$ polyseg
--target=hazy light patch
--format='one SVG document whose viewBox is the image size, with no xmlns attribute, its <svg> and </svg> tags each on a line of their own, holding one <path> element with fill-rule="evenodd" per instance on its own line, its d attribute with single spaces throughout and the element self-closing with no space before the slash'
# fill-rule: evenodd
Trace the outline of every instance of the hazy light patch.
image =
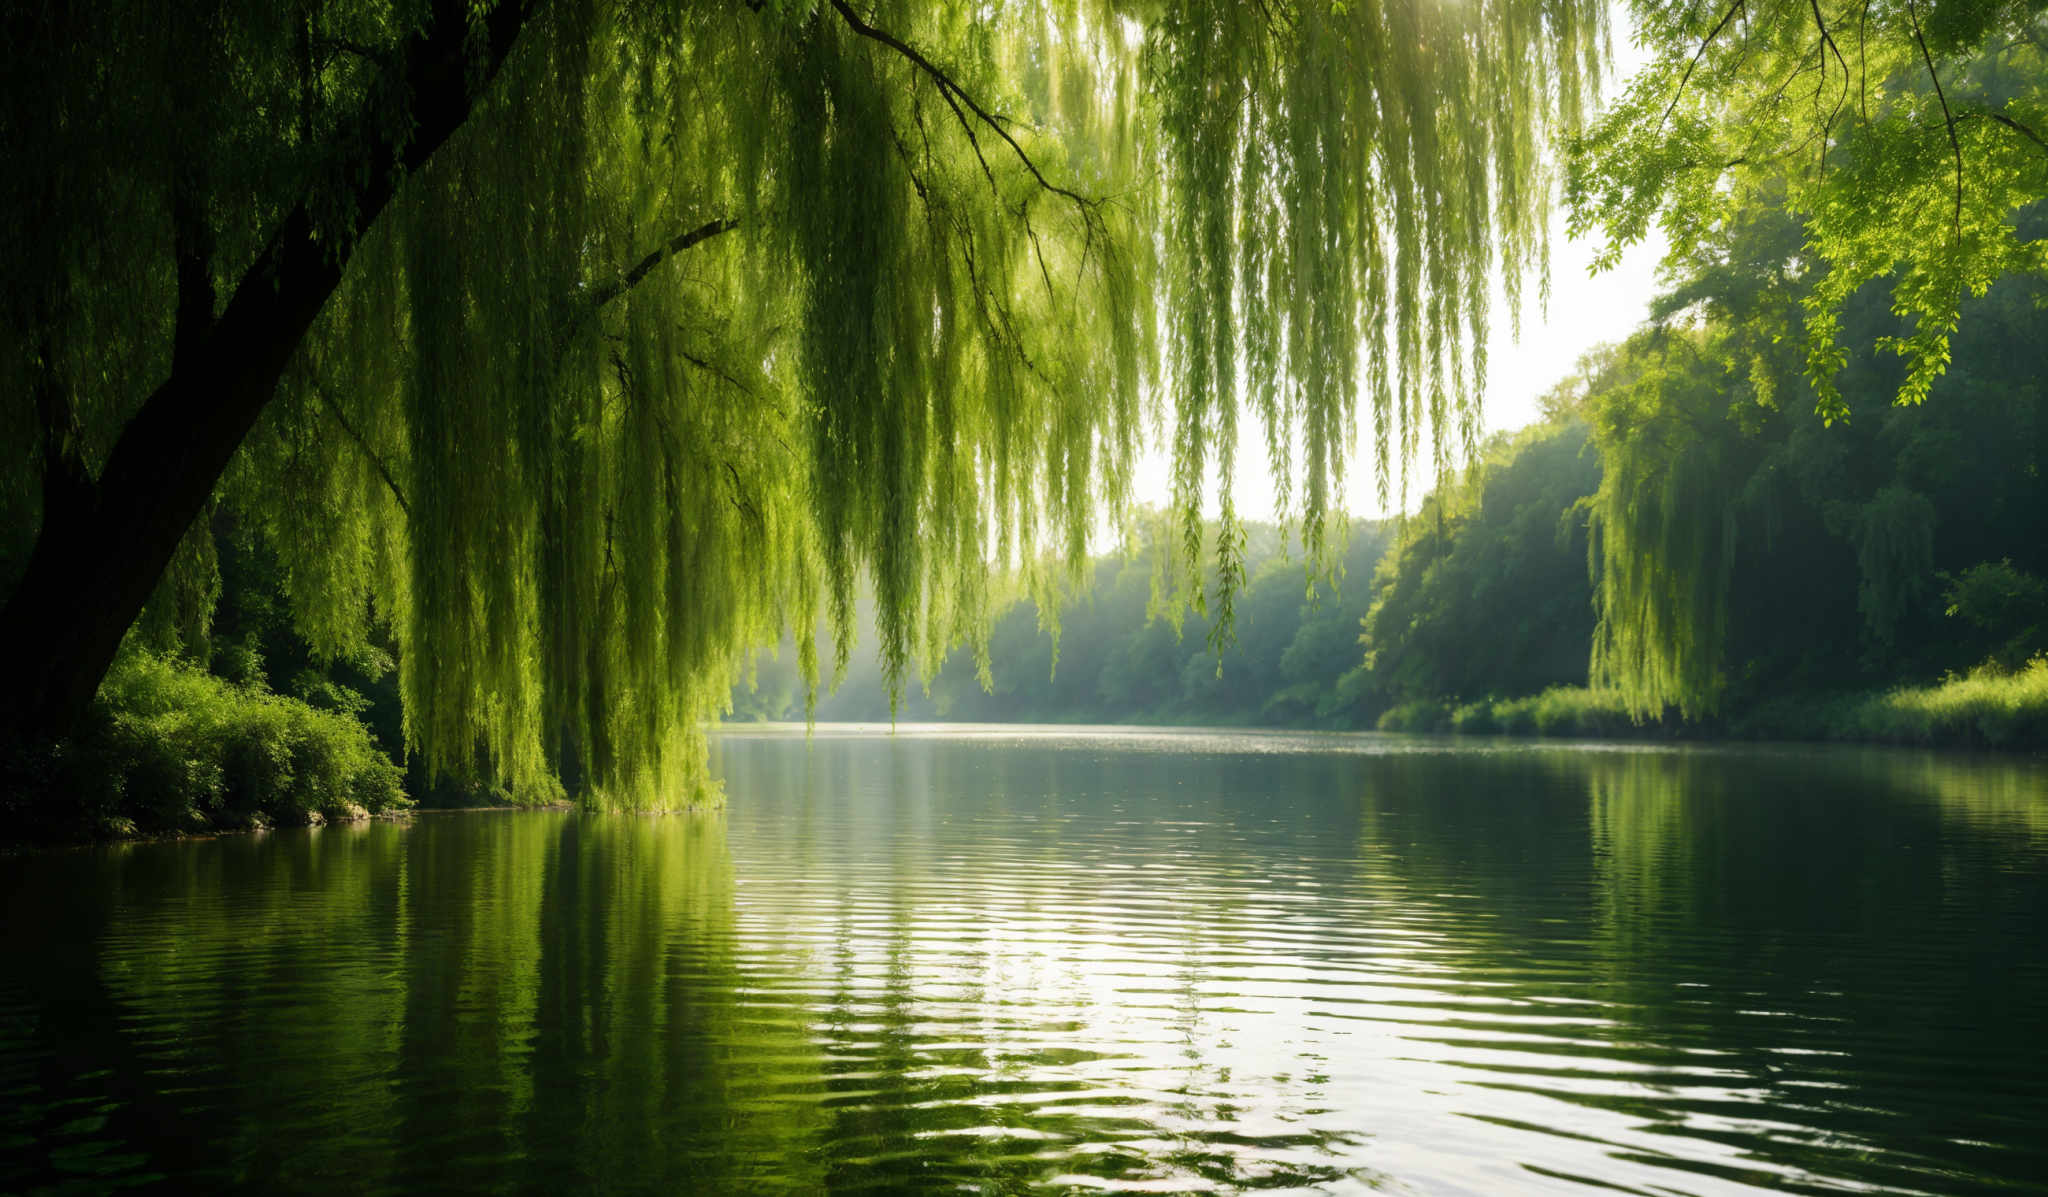
<svg viewBox="0 0 2048 1197">
<path fill-rule="evenodd" d="M 1552 292 L 1547 308 L 1525 310 L 1521 338 L 1515 339 L 1506 316 L 1504 300 L 1495 298 L 1496 325 L 1489 340 L 1489 383 L 1485 401 L 1485 425 L 1489 432 L 1521 428 L 1539 419 L 1538 398 L 1570 372 L 1581 355 L 1601 344 L 1623 340 L 1647 317 L 1649 304 L 1657 290 L 1655 271 L 1667 247 L 1661 231 L 1625 252 L 1615 268 L 1596 276 L 1588 274 L 1599 240 L 1566 241 L 1561 214 L 1553 220 Z"/>
</svg>

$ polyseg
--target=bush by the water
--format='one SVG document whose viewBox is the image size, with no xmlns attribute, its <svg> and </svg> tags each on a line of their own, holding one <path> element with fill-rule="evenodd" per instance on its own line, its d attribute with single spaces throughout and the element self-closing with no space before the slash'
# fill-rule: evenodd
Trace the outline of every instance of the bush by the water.
<svg viewBox="0 0 2048 1197">
<path fill-rule="evenodd" d="M 1631 719 L 1619 694 L 1614 691 L 1562 686 L 1549 688 L 1537 695 L 1491 703 L 1490 715 L 1496 730 L 1510 734 L 1532 734 L 1544 736 L 1605 737 L 1640 734 L 1659 725 L 1636 725 Z"/>
<path fill-rule="evenodd" d="M 67 795 L 81 830 L 99 834 L 202 831 L 351 820 L 407 806 L 402 770 L 379 749 L 359 720 L 254 686 L 238 685 L 173 659 L 144 652 L 127 652 L 103 682 L 91 727 L 43 771 L 47 782 Z"/>
<path fill-rule="evenodd" d="M 1381 731 L 1559 736 L 1564 737 L 1633 737 L 1665 734 L 1664 724 L 1634 724 L 1617 692 L 1559 685 L 1535 695 L 1509 699 L 1484 699 L 1460 705 L 1421 700 L 1400 704 L 1383 713 L 1376 725 Z"/>
<path fill-rule="evenodd" d="M 1989 746 L 2048 745 L 2048 657 L 2038 657 L 2016 672 L 1988 668 L 1924 689 L 1899 689 L 1871 700 L 1866 728 L 1858 731 L 1859 738 L 1899 739 L 1927 743 L 1981 744 Z"/>
<path fill-rule="evenodd" d="M 2048 748 L 2048 657 L 2037 657 L 2018 670 L 2006 670 L 1991 664 L 1931 686 L 1837 695 L 1791 695 L 1724 712 L 1716 719 L 1683 723 L 1671 711 L 1664 720 L 1633 721 L 1617 691 L 1557 686 L 1534 696 L 1510 699 L 1485 699 L 1461 705 L 1420 699 L 1388 709 L 1377 722 L 1379 730 L 1631 739 L 1693 736 L 1777 740 L 1836 740 L 1950 747 Z"/>
<path fill-rule="evenodd" d="M 1988 665 L 1932 686 L 1896 688 L 1885 692 L 1765 704 L 1734 725 L 1740 733 L 1777 738 L 1845 740 L 1951 747 L 2048 748 L 2048 657 L 2037 657 L 2015 671 Z"/>
<path fill-rule="evenodd" d="M 1427 699 L 1419 699 L 1398 704 L 1387 709 L 1377 719 L 1375 725 L 1380 731 L 1412 733 L 1426 733 L 1453 730 L 1453 712 L 1445 703 Z"/>
</svg>

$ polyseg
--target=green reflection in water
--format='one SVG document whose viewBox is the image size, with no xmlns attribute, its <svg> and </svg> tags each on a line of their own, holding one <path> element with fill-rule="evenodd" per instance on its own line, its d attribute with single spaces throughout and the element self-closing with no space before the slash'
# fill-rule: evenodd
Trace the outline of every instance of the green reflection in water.
<svg viewBox="0 0 2048 1197">
<path fill-rule="evenodd" d="M 9 967 L 0 983 L 0 1190 L 119 1184 L 326 1191 L 705 1191 L 1342 1188 L 1504 1189 L 1996 1191 L 2046 1180 L 2048 965 L 2048 786 L 2040 764 L 1889 752 L 1491 746 L 1353 737 L 954 733 L 881 739 L 724 736 L 717 747 L 733 801 L 725 814 L 647 818 L 498 813 L 0 861 Z"/>
</svg>

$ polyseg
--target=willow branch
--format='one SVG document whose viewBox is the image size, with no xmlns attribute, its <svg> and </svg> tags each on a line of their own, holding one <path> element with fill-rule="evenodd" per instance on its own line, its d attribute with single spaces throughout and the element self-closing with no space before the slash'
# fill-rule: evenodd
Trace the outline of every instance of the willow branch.
<svg viewBox="0 0 2048 1197">
<path fill-rule="evenodd" d="M 717 218 L 682 233 L 649 253 L 612 283 L 595 289 L 590 296 L 592 310 L 603 308 L 640 282 L 665 261 L 706 240 L 737 228 L 740 222 L 734 218 Z"/>
<path fill-rule="evenodd" d="M 1825 87 L 1827 53 L 1831 50 L 1844 73 L 1842 91 L 1833 110 L 1829 114 L 1823 128 L 1820 155 L 1820 169 L 1825 172 L 1827 149 L 1833 126 L 1845 105 L 1850 84 L 1850 73 L 1846 61 L 1825 22 L 1817 0 L 1808 0 L 1820 39 L 1817 49 L 1822 78 L 1816 92 L 1816 109 L 1822 101 Z"/>
<path fill-rule="evenodd" d="M 1867 77 L 1868 19 L 1870 7 L 1870 0 L 1864 0 L 1859 21 L 1858 37 L 1859 53 L 1859 112 L 1863 120 L 1867 123 L 1869 119 L 1867 99 Z"/>
<path fill-rule="evenodd" d="M 340 53 L 350 54 L 378 67 L 388 66 L 390 62 L 389 54 L 365 43 L 342 37 L 323 36 L 310 39 L 310 48 L 321 52 L 320 65 L 324 66 Z"/>
<path fill-rule="evenodd" d="M 312 392 L 340 426 L 350 437 L 372 465 L 385 483 L 400 508 L 410 523 L 411 509 L 405 494 L 382 458 L 370 445 L 364 436 L 345 415 L 324 388 L 316 385 Z"/>
<path fill-rule="evenodd" d="M 946 73 L 918 51 L 886 31 L 869 24 L 858 16 L 845 0 L 831 0 L 832 7 L 856 34 L 886 46 L 910 62 L 930 78 L 955 112 L 972 142 L 975 136 L 971 124 L 959 110 L 959 105 L 964 105 L 982 123 L 1006 142 L 1024 167 L 1044 190 L 1065 197 L 1086 210 L 1092 207 L 1095 201 L 1048 180 L 1029 155 L 1005 127 L 1003 122 L 988 111 Z"/>
<path fill-rule="evenodd" d="M 586 302 L 572 311 L 560 329 L 557 345 L 557 371 L 572 339 L 587 321 L 593 320 L 606 307 L 643 281 L 665 261 L 707 240 L 737 228 L 738 219 L 720 217 L 678 234 L 646 255 L 611 282 L 590 288 L 581 298 Z"/>
<path fill-rule="evenodd" d="M 42 491 L 44 528 L 77 518 L 92 504 L 94 482 L 81 448 L 82 438 L 81 425 L 68 389 L 52 364 L 52 353 L 44 350 L 35 390 L 35 405 L 40 426 L 43 463 Z"/>
<path fill-rule="evenodd" d="M 738 391 L 751 397 L 754 393 L 751 387 L 732 373 L 708 358 L 696 354 L 687 349 L 680 348 L 675 351 L 681 359 L 701 370 L 712 375 Z"/>
</svg>

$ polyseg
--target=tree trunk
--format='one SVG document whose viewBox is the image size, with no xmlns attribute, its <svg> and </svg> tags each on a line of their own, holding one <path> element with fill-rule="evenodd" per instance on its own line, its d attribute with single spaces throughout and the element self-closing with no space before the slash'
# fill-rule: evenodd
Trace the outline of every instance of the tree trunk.
<svg viewBox="0 0 2048 1197">
<path fill-rule="evenodd" d="M 173 371 L 124 426 L 96 481 L 67 468 L 45 479 L 46 510 L 26 571 L 0 616 L 0 724 L 26 745 L 63 739 L 77 729 L 124 636 L 158 583 L 185 532 L 203 508 L 231 459 L 274 394 L 282 372 L 338 284 L 352 244 L 316 230 L 305 199 L 287 215 L 217 318 L 196 329 L 191 311 L 181 309 Z M 407 171 L 416 170 L 471 116 L 474 92 L 495 76 L 537 0 L 507 0 L 489 13 L 474 44 L 463 0 L 438 0 L 429 24 L 403 46 L 403 85 L 411 98 L 414 128 L 403 144 L 394 144 L 366 103 L 354 143 L 363 167 L 353 200 L 361 228 L 369 228 L 389 204 Z M 52 422 L 68 415 L 69 405 L 55 383 L 40 404 L 46 424 L 46 469 L 69 465 L 48 445 L 65 443 Z"/>
</svg>

